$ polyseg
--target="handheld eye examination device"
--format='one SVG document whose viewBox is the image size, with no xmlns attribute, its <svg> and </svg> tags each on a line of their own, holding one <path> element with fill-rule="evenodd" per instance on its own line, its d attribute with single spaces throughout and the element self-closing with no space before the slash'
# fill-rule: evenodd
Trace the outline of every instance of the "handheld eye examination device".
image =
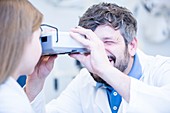
<svg viewBox="0 0 170 113">
<path fill-rule="evenodd" d="M 56 29 L 53 29 L 49 28 L 51 29 L 46 29 L 42 31 L 42 33 L 40 37 L 42 48 L 42 55 L 48 55 L 63 54 L 80 53 L 89 53 L 89 50 L 87 49 L 77 41 L 70 37 L 69 32 L 61 32 Z M 77 33 L 74 34 L 78 36 L 81 38 L 85 38 L 85 37 Z"/>
</svg>

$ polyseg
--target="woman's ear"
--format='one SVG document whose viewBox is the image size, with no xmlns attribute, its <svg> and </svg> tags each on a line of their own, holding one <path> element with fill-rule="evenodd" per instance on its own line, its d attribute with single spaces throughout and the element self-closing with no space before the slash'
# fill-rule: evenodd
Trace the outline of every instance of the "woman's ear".
<svg viewBox="0 0 170 113">
<path fill-rule="evenodd" d="M 128 50 L 130 55 L 133 56 L 136 54 L 137 47 L 138 43 L 137 45 L 138 42 L 136 36 L 128 45 Z"/>
</svg>

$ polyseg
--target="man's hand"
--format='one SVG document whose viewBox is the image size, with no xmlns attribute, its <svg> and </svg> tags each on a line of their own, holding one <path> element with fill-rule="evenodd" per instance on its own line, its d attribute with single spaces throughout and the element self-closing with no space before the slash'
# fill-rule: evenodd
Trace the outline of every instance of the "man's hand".
<svg viewBox="0 0 170 113">
<path fill-rule="evenodd" d="M 106 53 L 105 50 L 104 44 L 97 36 L 92 30 L 83 28 L 79 26 L 77 27 L 72 29 L 70 33 L 71 37 L 78 41 L 82 44 L 88 49 L 91 51 L 90 54 L 71 54 L 70 56 L 78 60 L 91 72 L 95 74 L 101 74 L 104 69 L 102 68 L 107 68 L 108 66 L 112 66 L 111 65 L 108 58 Z M 78 36 L 73 34 L 78 33 L 85 36 L 86 38 L 87 39 L 83 38 L 77 37 Z"/>
<path fill-rule="evenodd" d="M 30 101 L 34 100 L 34 99 L 39 93 L 43 88 L 46 77 L 48 76 L 52 69 L 54 64 L 54 61 L 57 56 L 45 56 L 41 57 L 38 63 L 35 68 L 33 73 L 27 77 L 26 85 L 25 90 L 26 93 Z"/>
</svg>

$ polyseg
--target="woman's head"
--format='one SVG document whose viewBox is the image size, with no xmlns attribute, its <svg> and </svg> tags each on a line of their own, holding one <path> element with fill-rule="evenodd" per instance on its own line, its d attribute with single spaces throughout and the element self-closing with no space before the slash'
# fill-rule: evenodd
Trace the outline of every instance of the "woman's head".
<svg viewBox="0 0 170 113">
<path fill-rule="evenodd" d="M 26 49 L 27 45 L 32 42 L 33 35 L 38 36 L 33 32 L 37 32 L 39 28 L 42 21 L 43 16 L 31 3 L 26 0 L 0 0 L 0 56 L 1 54 L 0 63 L 0 70 L 1 68 L 0 75 L 0 84 L 6 80 L 8 76 L 12 75 L 17 69 L 20 64 Z"/>
</svg>

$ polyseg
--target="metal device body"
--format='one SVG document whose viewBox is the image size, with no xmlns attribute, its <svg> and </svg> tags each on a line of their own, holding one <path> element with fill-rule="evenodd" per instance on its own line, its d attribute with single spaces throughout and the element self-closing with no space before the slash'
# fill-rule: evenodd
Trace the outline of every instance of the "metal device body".
<svg viewBox="0 0 170 113">
<path fill-rule="evenodd" d="M 43 31 L 40 38 L 41 39 L 42 51 L 42 55 L 48 55 L 63 54 L 80 53 L 85 53 L 89 52 L 86 48 L 77 41 L 70 37 L 69 32 L 60 32 L 52 29 L 48 31 Z M 85 38 L 82 35 L 78 34 L 75 34 L 82 38 Z"/>
</svg>

